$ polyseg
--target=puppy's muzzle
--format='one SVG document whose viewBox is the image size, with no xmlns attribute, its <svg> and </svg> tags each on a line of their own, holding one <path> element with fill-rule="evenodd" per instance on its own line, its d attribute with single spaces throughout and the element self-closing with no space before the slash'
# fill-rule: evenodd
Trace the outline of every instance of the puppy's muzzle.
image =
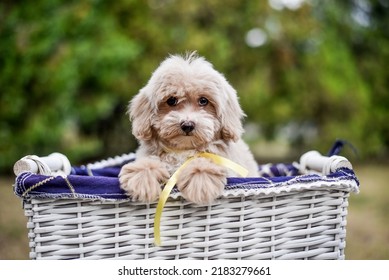
<svg viewBox="0 0 389 280">
<path fill-rule="evenodd" d="M 185 121 L 181 123 L 180 126 L 183 132 L 184 131 L 187 135 L 195 129 L 195 123 L 191 121 Z"/>
</svg>

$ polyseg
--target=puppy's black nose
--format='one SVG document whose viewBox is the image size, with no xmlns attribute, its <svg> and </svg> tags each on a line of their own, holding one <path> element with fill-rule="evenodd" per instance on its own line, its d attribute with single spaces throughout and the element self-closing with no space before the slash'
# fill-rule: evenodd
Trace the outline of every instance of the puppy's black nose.
<svg viewBox="0 0 389 280">
<path fill-rule="evenodd" d="M 195 123 L 191 121 L 185 121 L 180 124 L 181 129 L 187 134 L 194 130 L 195 126 Z"/>
</svg>

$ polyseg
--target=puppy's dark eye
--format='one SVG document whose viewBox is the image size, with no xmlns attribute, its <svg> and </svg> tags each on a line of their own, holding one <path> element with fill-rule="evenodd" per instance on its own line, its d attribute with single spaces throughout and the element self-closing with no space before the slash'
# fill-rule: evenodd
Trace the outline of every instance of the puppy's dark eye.
<svg viewBox="0 0 389 280">
<path fill-rule="evenodd" d="M 178 99 L 175 97 L 169 97 L 166 102 L 168 105 L 172 107 L 172 106 L 176 106 L 178 102 Z"/>
<path fill-rule="evenodd" d="M 206 106 L 209 102 L 209 100 L 208 99 L 204 97 L 200 97 L 198 101 L 198 104 L 201 106 Z"/>
</svg>

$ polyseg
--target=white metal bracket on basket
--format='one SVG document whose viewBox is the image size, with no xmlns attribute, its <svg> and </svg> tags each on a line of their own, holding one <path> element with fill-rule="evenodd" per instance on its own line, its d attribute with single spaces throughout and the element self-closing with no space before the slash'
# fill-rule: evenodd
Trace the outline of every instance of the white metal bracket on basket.
<svg viewBox="0 0 389 280">
<path fill-rule="evenodd" d="M 300 156 L 300 170 L 305 173 L 312 171 L 316 171 L 322 173 L 323 175 L 327 175 L 336 171 L 337 169 L 345 167 L 346 168 L 352 169 L 351 163 L 344 157 L 335 155 L 330 157 L 324 156 L 319 153 L 320 152 L 314 151 L 310 151 Z"/>
<path fill-rule="evenodd" d="M 19 160 L 14 164 L 13 170 L 15 175 L 17 176 L 21 173 L 26 172 L 30 172 L 43 175 L 55 175 L 53 174 L 62 175 L 69 175 L 71 171 L 71 165 L 67 157 L 60 153 L 53 153 L 49 155 L 44 157 L 39 157 L 34 155 L 30 155 L 26 156 Z"/>
</svg>

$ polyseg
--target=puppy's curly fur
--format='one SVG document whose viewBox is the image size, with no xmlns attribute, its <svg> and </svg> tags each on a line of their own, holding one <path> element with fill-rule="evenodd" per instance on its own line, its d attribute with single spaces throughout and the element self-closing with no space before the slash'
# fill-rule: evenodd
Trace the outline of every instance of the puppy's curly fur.
<svg viewBox="0 0 389 280">
<path fill-rule="evenodd" d="M 185 162 L 187 158 L 199 152 L 209 152 L 225 157 L 243 166 L 249 170 L 249 176 L 257 176 L 257 165 L 247 145 L 242 141 L 241 136 L 243 132 L 242 120 L 245 115 L 239 105 L 238 98 L 236 92 L 221 73 L 217 72 L 209 62 L 195 53 L 191 53 L 186 56 L 173 55 L 164 60 L 152 75 L 149 81 L 132 100 L 129 105 L 129 113 L 132 124 L 132 132 L 138 140 L 140 145 L 136 153 L 137 160 L 123 166 L 119 175 L 120 184 L 122 189 L 135 200 L 146 202 L 156 201 L 161 191 L 161 187 L 178 168 Z M 198 157 L 189 163 L 178 176 L 177 186 L 185 199 L 198 204 L 210 203 L 222 194 L 228 176 L 237 175 L 206 158 Z"/>
</svg>

